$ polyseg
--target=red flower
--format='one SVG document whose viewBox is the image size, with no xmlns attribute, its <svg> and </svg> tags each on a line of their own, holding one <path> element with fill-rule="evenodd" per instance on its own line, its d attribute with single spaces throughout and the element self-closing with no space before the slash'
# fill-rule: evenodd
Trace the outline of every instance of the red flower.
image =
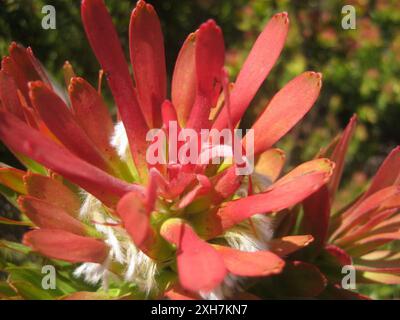
<svg viewBox="0 0 400 320">
<path fill-rule="evenodd" d="M 163 38 L 158 18 L 152 6 L 140 0 L 132 13 L 129 33 L 131 61 L 134 77 L 133 81 L 112 21 L 102 0 L 82 0 L 82 19 L 89 42 L 106 76 L 129 142 L 128 152 L 113 148 L 120 137 L 115 136 L 112 144 L 113 122 L 98 92 L 82 78 L 72 77 L 68 89 L 70 106 L 57 94 L 30 50 L 13 43 L 10 47 L 10 56 L 3 59 L 0 75 L 0 138 L 29 170 L 28 174 L 8 168 L 1 168 L 1 176 L 5 185 L 19 194 L 19 206 L 37 229 L 26 234 L 23 242 L 47 257 L 83 264 L 77 270 L 78 274 L 87 276 L 100 268 L 102 276 L 107 271 L 139 284 L 148 274 L 177 272 L 179 281 L 171 280 L 173 290 L 188 290 L 195 293 L 208 292 L 218 287 L 229 274 L 245 277 L 267 276 L 281 272 L 284 265 L 282 257 L 308 244 L 313 239 L 308 236 L 295 236 L 271 241 L 272 234 L 262 229 L 267 214 L 291 207 L 307 198 L 327 182 L 332 173 L 333 163 L 326 159 L 317 159 L 304 163 L 276 181 L 284 164 L 284 152 L 271 147 L 308 112 L 318 97 L 321 86 L 321 73 L 306 72 L 292 80 L 275 95 L 253 126 L 255 135 L 254 155 L 259 159 L 254 176 L 236 176 L 234 164 L 220 171 L 214 166 L 186 165 L 182 164 L 149 166 L 146 159 L 148 129 L 168 128 L 170 121 L 178 120 L 179 126 L 196 130 L 235 128 L 278 58 L 285 41 L 289 25 L 287 13 L 276 14 L 266 26 L 254 45 L 231 90 L 224 68 L 225 48 L 221 29 L 210 19 L 186 39 L 178 57 L 172 81 L 171 102 L 167 100 L 167 80 L 165 66 Z M 262 243 L 246 250 L 227 238 L 233 237 Z M 146 283 L 143 287 L 148 290 L 156 288 Z M 241 188 L 246 191 L 244 197 L 237 191 Z M 218 100 L 222 109 L 215 109 Z M 87 192 L 83 194 L 78 192 L 79 187 Z M 235 235 L 235 227 L 242 230 Z"/>
</svg>

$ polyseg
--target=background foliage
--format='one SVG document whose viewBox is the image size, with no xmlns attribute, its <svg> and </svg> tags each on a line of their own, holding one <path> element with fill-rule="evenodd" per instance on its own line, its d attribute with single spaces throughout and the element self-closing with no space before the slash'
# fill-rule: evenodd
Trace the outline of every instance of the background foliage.
<svg viewBox="0 0 400 320">
<path fill-rule="evenodd" d="M 346 124 L 353 113 L 357 113 L 360 121 L 350 149 L 341 198 L 345 202 L 360 191 L 386 155 L 400 140 L 400 32 L 400 2 L 396 0 L 332 0 L 328 1 L 306 0 L 287 1 L 251 0 L 148 0 L 155 6 L 164 28 L 168 71 L 171 76 L 177 54 L 186 36 L 209 18 L 214 18 L 223 29 L 227 50 L 227 65 L 233 80 L 258 34 L 271 16 L 278 11 L 287 11 L 292 22 L 287 42 L 278 64 L 274 68 L 246 115 L 243 126 L 249 126 L 275 92 L 296 75 L 306 70 L 315 70 L 323 73 L 324 81 L 323 89 L 317 104 L 301 123 L 278 145 L 287 152 L 289 166 L 312 158 L 320 148 L 328 143 Z M 63 88 L 62 64 L 69 59 L 77 74 L 96 84 L 99 67 L 87 43 L 80 18 L 79 1 L 61 0 L 0 0 L 0 56 L 6 55 L 9 43 L 13 40 L 32 47 L 35 53 L 52 75 Z M 128 25 L 134 1 L 128 0 L 106 1 L 112 14 L 125 49 L 128 54 Z M 355 5 L 357 20 L 356 30 L 343 30 L 341 26 L 341 7 L 346 4 Z M 41 29 L 42 7 L 47 4 L 55 5 L 57 15 L 57 30 L 45 30 Z M 372 293 L 377 297 L 392 297 L 400 294 L 392 288 L 380 287 Z M 12 164 L 14 160 L 4 147 L 0 145 L 1 161 Z M 2 235 L 12 240 L 17 236 L 16 229 L 9 227 L 0 230 Z M 9 214 L 13 210 L 7 203 L 1 206 L 2 214 Z M 111 106 L 110 95 L 106 92 Z"/>
</svg>

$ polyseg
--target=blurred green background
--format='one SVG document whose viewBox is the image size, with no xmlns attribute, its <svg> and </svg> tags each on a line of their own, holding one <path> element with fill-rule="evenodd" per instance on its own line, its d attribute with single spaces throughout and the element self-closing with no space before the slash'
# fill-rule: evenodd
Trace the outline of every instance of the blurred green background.
<svg viewBox="0 0 400 320">
<path fill-rule="evenodd" d="M 339 195 L 343 204 L 356 195 L 365 185 L 389 151 L 400 142 L 400 0 L 341 0 L 319 1 L 303 0 L 291 1 L 241 0 L 148 0 L 157 10 L 164 30 L 167 65 L 170 78 L 180 46 L 188 34 L 209 18 L 214 18 L 223 29 L 227 50 L 226 63 L 233 81 L 257 36 L 271 16 L 276 12 L 288 11 L 291 23 L 288 39 L 282 55 L 247 112 L 242 125 L 246 127 L 250 125 L 276 91 L 292 78 L 305 70 L 322 71 L 324 80 L 322 92 L 316 105 L 300 124 L 293 129 L 278 145 L 287 152 L 289 166 L 310 159 L 344 127 L 352 114 L 357 113 L 359 117 L 359 124 L 350 148 L 344 175 L 344 187 Z M 87 43 L 80 18 L 80 1 L 60 0 L 0 0 L 0 56 L 6 55 L 9 42 L 16 41 L 31 47 L 60 86 L 64 86 L 62 68 L 64 61 L 69 60 L 77 73 L 96 85 L 99 66 Z M 106 1 L 118 29 L 124 48 L 128 54 L 128 28 L 130 13 L 136 1 L 126 0 Z M 41 28 L 42 7 L 48 3 L 56 8 L 57 30 L 45 30 Z M 345 30 L 341 28 L 342 8 L 346 3 L 356 7 L 356 30 Z M 389 298 L 400 295 L 399 289 L 382 286 L 372 292 L 373 296 Z M 13 159 L 1 144 L 1 161 L 13 164 Z M 15 230 L 11 227 L 7 229 L 9 238 L 16 236 Z M 1 206 L 2 214 L 12 212 L 11 208 Z M 106 92 L 111 106 L 110 95 Z"/>
</svg>

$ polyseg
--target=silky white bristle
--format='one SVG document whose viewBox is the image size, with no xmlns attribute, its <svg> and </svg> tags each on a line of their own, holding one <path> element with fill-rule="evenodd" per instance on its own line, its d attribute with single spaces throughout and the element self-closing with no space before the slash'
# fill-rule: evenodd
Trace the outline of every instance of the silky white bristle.
<svg viewBox="0 0 400 320">
<path fill-rule="evenodd" d="M 122 122 L 122 120 L 115 125 L 114 132 L 111 138 L 110 142 L 112 146 L 116 149 L 118 154 L 120 158 L 126 161 L 129 159 L 129 143 L 125 128 Z"/>
</svg>

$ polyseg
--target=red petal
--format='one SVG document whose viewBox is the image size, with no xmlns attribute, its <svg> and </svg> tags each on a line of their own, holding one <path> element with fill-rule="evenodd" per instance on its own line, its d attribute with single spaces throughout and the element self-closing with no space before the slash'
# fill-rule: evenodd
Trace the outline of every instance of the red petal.
<svg viewBox="0 0 400 320">
<path fill-rule="evenodd" d="M 210 111 L 216 94 L 220 94 L 216 90 L 216 82 L 220 82 L 221 72 L 224 65 L 225 53 L 225 49 L 223 37 L 221 30 L 212 19 L 201 25 L 197 33 L 196 40 L 196 48 L 195 52 L 197 87 L 196 98 L 188 120 L 187 127 L 193 128 L 197 130 L 209 128 L 211 124 L 209 120 Z"/>
<path fill-rule="evenodd" d="M 16 85 L 12 76 L 7 73 L 3 68 L 0 72 L 0 101 L 2 105 L 7 110 L 22 120 L 26 120 L 25 119 L 24 113 L 19 99 L 17 91 L 18 89 Z"/>
<path fill-rule="evenodd" d="M 352 265 L 352 258 L 342 249 L 334 245 L 328 245 L 325 247 L 325 251 L 330 255 L 336 259 L 339 263 L 339 264 L 343 266 L 348 265 Z"/>
<path fill-rule="evenodd" d="M 248 106 L 269 73 L 279 56 L 284 44 L 288 30 L 289 24 L 287 13 L 279 13 L 272 18 L 266 26 L 256 41 L 243 66 L 236 80 L 231 96 L 232 121 L 234 127 L 239 122 Z M 227 127 L 228 123 L 228 115 L 223 109 L 212 127 L 220 130 Z"/>
<path fill-rule="evenodd" d="M 329 178 L 332 172 L 333 164 L 324 158 L 324 162 L 311 161 L 295 169 L 277 182 L 264 192 L 226 203 L 221 208 L 218 213 L 222 221 L 222 225 L 224 229 L 229 228 L 256 214 L 277 211 L 287 208 L 294 205 L 303 200 L 321 187 Z"/>
<path fill-rule="evenodd" d="M 210 181 L 207 176 L 201 175 L 197 175 L 198 184 L 191 190 L 185 195 L 183 196 L 177 205 L 177 208 L 182 209 L 187 206 L 200 196 L 207 194 L 211 189 L 212 186 Z"/>
<path fill-rule="evenodd" d="M 329 191 L 331 200 L 333 200 L 341 179 L 345 161 L 345 157 L 349 144 L 354 132 L 357 122 L 357 117 L 353 116 L 350 121 L 346 128 L 342 134 L 335 148 L 332 153 L 332 154 L 329 158 L 336 163 L 334 172 L 331 179 L 328 184 Z"/>
<path fill-rule="evenodd" d="M 162 226 L 160 232 L 163 237 L 169 242 L 177 246 L 178 250 L 177 255 L 178 270 L 180 282 L 183 288 L 192 291 L 210 291 L 219 285 L 223 280 L 227 272 L 221 255 L 210 245 L 199 238 L 190 226 L 178 219 L 168 219 Z"/>
<path fill-rule="evenodd" d="M 163 37 L 159 19 L 153 7 L 141 0 L 137 2 L 136 7 L 132 12 L 130 24 L 130 52 L 138 97 L 143 114 L 150 128 L 161 126 L 160 108 L 162 103 L 166 97 L 166 70 Z"/>
<path fill-rule="evenodd" d="M 248 277 L 267 276 L 277 274 L 281 272 L 285 264 L 283 260 L 273 253 L 269 251 L 246 252 L 223 246 L 214 245 L 214 247 L 221 255 L 228 271 L 236 275 Z"/>
<path fill-rule="evenodd" d="M 146 141 L 147 127 L 135 94 L 132 80 L 130 76 L 127 63 L 111 18 L 104 4 L 103 0 L 83 0 L 81 7 L 81 14 L 86 33 L 92 48 L 102 68 L 107 76 L 109 84 L 127 133 L 133 158 L 140 174 L 146 176 L 146 152 L 147 146 Z"/>
<path fill-rule="evenodd" d="M 145 207 L 144 200 L 142 196 L 136 192 L 130 192 L 123 197 L 119 202 L 117 208 L 118 215 L 121 217 L 124 227 L 132 239 L 136 246 L 140 248 L 144 248 L 146 243 L 150 241 L 152 237 L 152 231 L 150 223 L 150 216 Z"/>
<path fill-rule="evenodd" d="M 116 156 L 114 152 L 110 152 L 114 149 L 110 145 L 110 137 L 112 136 L 114 129 L 113 122 L 110 114 L 100 95 L 98 93 L 88 82 L 81 78 L 73 77 L 70 82 L 70 85 L 68 89 L 74 116 L 76 120 L 90 139 L 103 154 L 106 154 L 110 157 Z"/>
<path fill-rule="evenodd" d="M 180 125 L 184 128 L 188 119 L 196 97 L 196 62 L 195 58 L 196 38 L 196 33 L 192 33 L 186 39 L 179 53 L 173 74 L 171 92 L 173 106 L 175 106 Z"/>
<path fill-rule="evenodd" d="M 108 168 L 107 164 L 84 131 L 75 120 L 72 114 L 62 99 L 41 82 L 30 83 L 30 94 L 32 102 L 34 106 L 47 126 L 58 139 L 73 153 L 84 160 L 104 170 Z"/>
<path fill-rule="evenodd" d="M 0 137 L 6 145 L 17 152 L 21 153 L 44 165 L 55 172 L 56 172 L 88 191 L 108 206 L 113 206 L 119 197 L 122 197 L 125 193 L 134 188 L 134 186 L 128 184 L 109 175 L 101 170 L 78 158 L 68 151 L 61 147 L 39 132 L 30 128 L 24 123 L 9 113 L 0 111 Z"/>
<path fill-rule="evenodd" d="M 318 97 L 322 85 L 321 74 L 313 72 L 306 72 L 292 80 L 281 89 L 272 99 L 264 111 L 252 127 L 254 131 L 254 154 L 257 155 L 271 147 L 274 144 L 294 126 L 310 109 Z M 231 94 L 233 96 L 236 86 Z"/>
<path fill-rule="evenodd" d="M 324 245 L 327 239 L 330 216 L 330 201 L 329 192 L 326 186 L 322 186 L 318 191 L 314 193 L 303 201 L 304 217 L 303 215 L 302 224 L 304 233 L 313 235 L 315 241 L 312 245 L 314 248 L 314 252 L 318 252 Z"/>
<path fill-rule="evenodd" d="M 45 82 L 49 87 L 51 87 L 50 83 L 47 78 L 41 66 L 33 55 L 31 49 L 27 49 L 14 42 L 10 45 L 9 50 L 11 59 L 7 62 L 7 68 L 10 72 L 10 73 L 14 78 L 18 87 L 21 91 L 25 98 L 29 104 L 28 86 L 28 82 L 32 81 L 36 81 L 40 80 Z"/>
<path fill-rule="evenodd" d="M 244 176 L 236 174 L 236 167 L 232 166 L 224 171 L 216 177 L 214 184 L 214 188 L 216 193 L 216 198 L 212 201 L 216 204 L 221 202 L 227 199 L 235 193 L 235 192 L 240 186 Z"/>
<path fill-rule="evenodd" d="M 23 242 L 24 244 L 29 246 L 40 253 L 50 258 L 63 260 L 74 263 L 84 262 L 103 263 L 108 254 L 108 248 L 102 241 L 91 238 L 76 235 L 62 230 L 41 229 L 28 232 L 24 235 Z"/>
<path fill-rule="evenodd" d="M 343 218 L 340 225 L 331 236 L 331 239 L 335 239 L 339 235 L 345 231 L 355 226 L 361 222 L 361 221 L 366 219 L 368 214 L 372 212 L 379 207 L 385 202 L 391 199 L 397 199 L 400 194 L 400 187 L 396 186 L 391 186 L 381 190 L 373 194 L 364 200 L 357 206 L 350 211 L 343 214 Z M 391 209 L 386 207 L 385 207 L 382 209 Z M 396 202 L 394 205 L 396 206 Z"/>
<path fill-rule="evenodd" d="M 55 179 L 37 174 L 29 173 L 24 176 L 24 181 L 29 195 L 39 199 L 44 200 L 66 210 L 71 216 L 78 216 L 79 211 L 81 203 L 79 197 L 70 189 L 61 182 Z"/>
<path fill-rule="evenodd" d="M 44 229 L 55 229 L 62 230 L 76 234 L 81 235 L 86 235 L 86 230 L 85 225 L 78 220 L 70 216 L 67 211 L 48 202 L 28 196 L 18 198 L 18 203 L 23 213 L 37 226 Z"/>
<path fill-rule="evenodd" d="M 400 146 L 398 146 L 390 152 L 390 153 L 379 168 L 372 181 L 370 186 L 363 196 L 362 198 L 365 198 L 379 190 L 397 183 L 400 184 L 400 179 L 399 181 L 400 173 Z"/>
</svg>

